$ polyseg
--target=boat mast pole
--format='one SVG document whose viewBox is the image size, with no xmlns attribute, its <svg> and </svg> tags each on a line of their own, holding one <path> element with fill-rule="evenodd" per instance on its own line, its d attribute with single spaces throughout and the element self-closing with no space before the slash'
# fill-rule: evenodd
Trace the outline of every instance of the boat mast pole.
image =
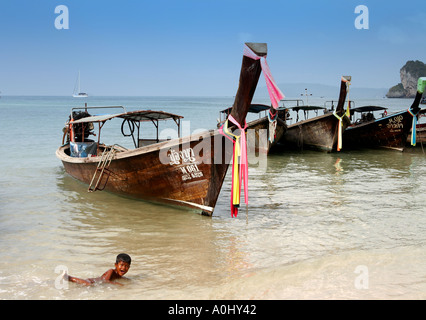
<svg viewBox="0 0 426 320">
<path fill-rule="evenodd" d="M 77 94 L 79 94 L 81 92 L 80 87 L 80 71 L 79 69 L 78 78 L 78 89 Z"/>
</svg>

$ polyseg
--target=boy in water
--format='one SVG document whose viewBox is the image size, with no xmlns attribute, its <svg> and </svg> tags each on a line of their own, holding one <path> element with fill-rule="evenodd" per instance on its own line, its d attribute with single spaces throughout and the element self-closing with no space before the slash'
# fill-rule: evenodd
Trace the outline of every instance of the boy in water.
<svg viewBox="0 0 426 320">
<path fill-rule="evenodd" d="M 104 282 L 121 285 L 123 285 L 113 280 L 119 279 L 123 277 L 123 275 L 127 273 L 130 267 L 131 261 L 131 257 L 124 253 L 120 253 L 116 258 L 115 269 L 111 269 L 107 271 L 100 277 L 96 278 L 82 279 L 71 276 L 65 275 L 65 278 L 68 278 L 68 281 L 82 284 L 86 285 L 90 285 L 99 282 Z"/>
</svg>

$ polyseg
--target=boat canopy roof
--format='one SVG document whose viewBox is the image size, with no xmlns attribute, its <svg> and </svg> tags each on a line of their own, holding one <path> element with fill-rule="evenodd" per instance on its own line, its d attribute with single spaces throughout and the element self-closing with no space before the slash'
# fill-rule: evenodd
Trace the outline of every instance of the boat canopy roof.
<svg viewBox="0 0 426 320">
<path fill-rule="evenodd" d="M 259 113 L 263 111 L 269 110 L 271 107 L 272 106 L 261 104 L 251 104 L 249 108 L 248 112 L 253 113 Z M 228 114 L 231 112 L 232 108 L 232 107 L 225 109 L 220 112 Z"/>
<path fill-rule="evenodd" d="M 143 110 L 133 111 L 123 113 L 99 115 L 91 116 L 83 118 L 73 121 L 73 124 L 95 122 L 104 122 L 111 119 L 116 118 L 121 118 L 126 120 L 135 121 L 140 121 L 165 120 L 171 119 L 176 120 L 183 118 L 183 116 L 176 115 L 171 113 L 161 111 Z"/>
<path fill-rule="evenodd" d="M 317 106 L 296 106 L 291 108 L 289 108 L 297 112 L 300 110 L 304 111 L 321 110 L 325 110 L 328 108 Z"/>
<path fill-rule="evenodd" d="M 352 108 L 351 110 L 351 113 L 356 112 L 360 112 L 360 113 L 364 112 L 381 111 L 383 111 L 389 109 L 384 107 L 378 106 L 363 106 L 361 107 Z"/>
</svg>

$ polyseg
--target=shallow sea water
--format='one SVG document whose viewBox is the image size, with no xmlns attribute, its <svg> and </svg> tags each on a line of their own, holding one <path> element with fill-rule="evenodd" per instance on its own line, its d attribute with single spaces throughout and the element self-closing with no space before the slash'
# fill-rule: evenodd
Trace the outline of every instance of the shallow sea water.
<svg viewBox="0 0 426 320">
<path fill-rule="evenodd" d="M 249 169 L 249 209 L 243 205 L 237 218 L 231 218 L 229 207 L 230 181 L 227 175 L 213 217 L 205 217 L 188 210 L 128 199 L 104 192 L 87 193 L 87 187 L 66 174 L 54 153 L 62 138 L 62 128 L 72 106 L 82 105 L 69 97 L 1 97 L 0 102 L 0 148 L 3 155 L 0 159 L 0 299 L 337 299 L 426 299 L 426 216 L 425 212 L 426 172 L 426 157 L 421 148 L 401 153 L 383 150 L 344 151 L 330 154 L 310 151 L 289 151 L 274 153 L 260 166 L 252 165 Z M 129 110 L 152 108 L 182 114 L 194 130 L 199 127 L 214 128 L 219 111 L 232 104 L 232 98 L 206 98 L 170 97 L 164 98 L 107 97 L 89 99 L 89 105 L 115 105 L 121 102 Z M 84 278 L 98 276 L 113 266 L 116 254 L 126 252 L 132 256 L 132 265 L 122 286 L 103 284 L 87 287 L 61 281 L 60 272 L 66 269 L 70 275 Z M 408 107 L 411 101 L 378 100 L 366 102 L 389 103 L 395 111 Z"/>
</svg>

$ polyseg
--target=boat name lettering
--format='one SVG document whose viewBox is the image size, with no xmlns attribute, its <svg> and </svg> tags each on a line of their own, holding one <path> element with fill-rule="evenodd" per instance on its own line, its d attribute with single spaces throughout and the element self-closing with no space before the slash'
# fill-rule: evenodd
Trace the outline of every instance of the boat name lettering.
<svg viewBox="0 0 426 320">
<path fill-rule="evenodd" d="M 182 159 L 182 163 L 193 162 L 196 160 L 194 154 L 194 152 L 192 148 L 188 148 L 178 152 L 172 149 L 168 155 L 170 158 L 170 165 L 176 165 L 181 164 Z"/>
<path fill-rule="evenodd" d="M 401 115 L 399 115 L 389 119 L 389 121 L 387 125 L 388 128 L 393 129 L 398 129 L 403 128 L 403 122 L 402 124 L 403 116 Z"/>
<path fill-rule="evenodd" d="M 170 150 L 168 155 L 170 158 L 170 165 L 183 165 L 179 167 L 181 172 L 183 181 L 191 180 L 191 179 L 203 177 L 203 172 L 199 170 L 199 169 L 196 163 L 193 163 L 196 161 L 195 154 L 192 148 L 188 148 L 178 152 L 174 150 Z"/>
<path fill-rule="evenodd" d="M 203 173 L 201 172 L 196 164 L 191 164 L 186 166 L 180 167 L 180 168 L 182 175 L 182 179 L 183 181 L 190 180 L 194 178 L 198 178 L 203 177 Z"/>
</svg>

